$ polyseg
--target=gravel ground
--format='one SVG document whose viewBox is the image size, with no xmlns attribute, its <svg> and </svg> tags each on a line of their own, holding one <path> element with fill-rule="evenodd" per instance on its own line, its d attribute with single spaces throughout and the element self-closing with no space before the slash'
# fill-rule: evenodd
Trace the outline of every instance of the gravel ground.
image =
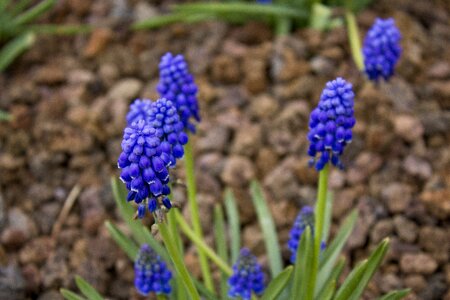
<svg viewBox="0 0 450 300">
<path fill-rule="evenodd" d="M 13 113 L 14 121 L 0 125 L 0 299 L 61 299 L 57 290 L 62 287 L 74 289 L 73 275 L 80 274 L 111 299 L 141 299 L 134 290 L 132 264 L 110 238 L 103 224 L 106 219 L 118 219 L 109 184 L 110 177 L 119 175 L 116 165 L 128 105 L 136 97 L 156 98 L 155 87 L 158 80 L 158 60 L 167 51 L 185 54 L 199 86 L 202 122 L 194 139 L 202 221 L 209 236 L 212 207 L 222 201 L 221 194 L 226 185 L 231 187 L 237 196 L 243 225 L 243 242 L 267 265 L 262 238 L 249 197 L 248 184 L 253 177 L 263 182 L 282 245 L 286 244 L 291 224 L 300 206 L 314 203 L 318 173 L 307 167 L 306 138 L 309 113 L 317 102 L 325 82 L 341 75 L 355 85 L 357 122 L 353 142 L 345 152 L 346 171 L 332 170 L 330 180 L 335 196 L 333 233 L 346 214 L 356 206 L 361 215 L 344 253 L 353 264 L 364 257 L 385 237 L 390 237 L 392 244 L 385 262 L 370 284 L 364 299 L 372 299 L 390 289 L 408 287 L 413 291 L 408 299 L 450 299 L 450 50 L 450 4 L 445 0 L 379 1 L 357 17 L 363 33 L 377 16 L 393 16 L 403 34 L 402 44 L 404 51 L 395 76 L 390 82 L 376 86 L 366 81 L 353 65 L 344 27 L 323 33 L 303 28 L 284 38 L 274 38 L 271 29 L 260 23 L 250 23 L 239 27 L 213 22 L 191 25 L 173 25 L 160 30 L 132 33 L 124 29 L 130 21 L 154 15 L 158 8 L 144 1 L 100 1 L 63 0 L 48 19 L 55 22 L 87 22 L 103 25 L 90 35 L 69 38 L 44 37 L 7 72 L 0 75 L 0 107 Z M 55 228 L 56 221 L 71 191 L 76 200 L 60 229 Z M 194 274 L 200 274 L 193 249 L 189 248 L 185 259 Z M 175 189 L 175 200 L 184 206 L 185 191 L 180 187 Z M 289 254 L 285 246 L 282 252 L 287 263 Z M 176 176 L 183 178 L 182 166 Z"/>
</svg>

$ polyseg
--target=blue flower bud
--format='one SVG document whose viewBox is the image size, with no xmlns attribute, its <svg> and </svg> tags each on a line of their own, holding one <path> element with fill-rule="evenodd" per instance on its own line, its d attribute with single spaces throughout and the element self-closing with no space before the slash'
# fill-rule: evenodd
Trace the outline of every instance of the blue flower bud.
<svg viewBox="0 0 450 300">
<path fill-rule="evenodd" d="M 130 105 L 130 107 L 129 111 L 126 117 L 127 123 L 128 126 L 137 121 L 143 120 L 147 121 L 151 109 L 151 105 L 152 103 L 150 100 L 146 99 L 143 100 L 137 99 Z"/>
<path fill-rule="evenodd" d="M 397 27 L 396 27 L 394 19 L 390 18 L 385 20 L 377 18 L 365 37 L 363 48 L 365 71 L 370 80 L 378 81 L 381 77 L 387 80 L 393 75 L 395 66 L 401 55 L 401 48 L 400 46 L 401 34 Z"/>
</svg>

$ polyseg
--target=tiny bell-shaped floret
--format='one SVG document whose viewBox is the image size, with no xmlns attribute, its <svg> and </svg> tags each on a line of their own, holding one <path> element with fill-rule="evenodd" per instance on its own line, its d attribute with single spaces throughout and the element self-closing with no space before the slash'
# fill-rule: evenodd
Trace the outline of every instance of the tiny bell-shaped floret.
<svg viewBox="0 0 450 300">
<path fill-rule="evenodd" d="M 308 206 L 304 206 L 299 213 L 296 218 L 292 228 L 290 232 L 290 237 L 288 243 L 288 247 L 291 253 L 290 259 L 291 263 L 295 263 L 296 259 L 296 255 L 299 243 L 302 235 L 305 229 L 309 226 L 313 231 L 314 223 L 314 211 L 312 207 Z"/>
<path fill-rule="evenodd" d="M 381 78 L 388 80 L 394 73 L 395 66 L 399 59 L 401 54 L 401 45 L 400 47 L 401 34 L 398 28 L 396 27 L 394 19 L 390 18 L 385 20 L 377 18 L 365 37 L 363 48 L 364 64 L 365 72 L 370 80 L 377 81 Z"/>
<path fill-rule="evenodd" d="M 250 300 L 253 291 L 256 295 L 261 295 L 264 290 L 264 274 L 261 265 L 258 263 L 256 257 L 246 248 L 242 248 L 237 261 L 233 266 L 233 272 L 228 281 L 229 288 L 228 295 L 231 298 L 236 298 L 240 297 L 244 300 Z"/>
<path fill-rule="evenodd" d="M 157 89 L 160 94 L 161 98 L 165 98 L 173 102 L 177 110 L 184 127 L 185 131 L 195 132 L 195 125 L 191 122 L 191 118 L 195 119 L 198 123 L 200 120 L 199 109 L 198 105 L 197 94 L 198 89 L 194 81 L 193 77 L 189 71 L 187 63 L 182 55 L 177 55 L 175 56 L 170 53 L 166 53 L 161 59 L 159 66 L 160 76 L 160 80 L 158 84 Z"/>
<path fill-rule="evenodd" d="M 136 99 L 130 106 L 129 111 L 126 117 L 128 127 L 129 126 L 134 122 L 138 121 L 143 120 L 147 121 L 150 115 L 152 103 L 152 101 L 148 99 Z"/>
<path fill-rule="evenodd" d="M 169 172 L 167 168 L 171 164 L 170 154 L 161 147 L 161 140 L 156 134 L 156 129 L 151 126 L 144 120 L 140 120 L 131 124 L 129 127 L 125 128 L 122 143 L 122 152 L 118 159 L 118 166 L 121 170 L 120 179 L 125 183 L 128 190 L 127 201 L 135 201 L 138 205 L 138 217 L 144 217 L 147 207 L 152 213 L 161 206 L 170 209 L 170 202 L 165 201 L 165 196 L 171 193 L 167 184 L 169 183 Z"/>
<path fill-rule="evenodd" d="M 171 167 L 174 167 L 177 159 L 181 158 L 184 154 L 183 146 L 188 142 L 188 135 L 184 132 L 184 128 L 176 109 L 172 101 L 162 98 L 152 103 L 149 119 L 149 124 L 156 129 L 156 136 L 162 140 L 161 147 L 163 151 L 169 153 L 171 163 Z"/>
<path fill-rule="evenodd" d="M 144 244 L 141 248 L 135 261 L 134 267 L 135 275 L 134 284 L 139 293 L 146 297 L 151 292 L 158 294 L 170 294 L 171 290 L 170 281 L 172 277 L 171 271 L 167 268 L 166 264 L 156 252 L 148 245 Z"/>
<path fill-rule="evenodd" d="M 308 153 L 312 158 L 309 163 L 315 166 L 318 171 L 322 170 L 330 160 L 337 167 L 342 168 L 342 164 L 340 158 L 346 145 L 352 141 L 352 129 L 355 124 L 354 111 L 354 94 L 352 89 L 352 85 L 343 79 L 339 77 L 327 83 L 321 95 L 319 104 L 310 114 L 308 139 L 310 143 Z"/>
</svg>

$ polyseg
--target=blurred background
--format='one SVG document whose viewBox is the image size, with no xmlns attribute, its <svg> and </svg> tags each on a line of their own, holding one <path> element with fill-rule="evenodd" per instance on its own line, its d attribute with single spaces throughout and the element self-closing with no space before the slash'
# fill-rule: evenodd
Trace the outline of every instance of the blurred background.
<svg viewBox="0 0 450 300">
<path fill-rule="evenodd" d="M 310 110 L 317 104 L 324 83 L 340 75 L 353 83 L 356 96 L 355 108 L 357 121 L 353 140 L 344 157 L 345 171 L 332 170 L 330 181 L 335 197 L 333 216 L 336 225 L 354 206 L 360 209 L 360 218 L 344 254 L 354 264 L 387 235 L 393 242 L 386 260 L 370 284 L 364 299 L 371 299 L 392 289 L 407 287 L 413 289 L 407 299 L 450 299 L 450 2 L 445 0 L 394 0 L 354 1 L 361 5 L 355 8 L 361 39 L 376 17 L 393 17 L 403 36 L 403 52 L 395 75 L 389 82 L 371 83 L 359 72 L 352 59 L 340 1 L 326 1 L 314 8 L 294 4 L 301 1 L 274 1 L 277 9 L 235 6 L 234 10 L 220 12 L 186 6 L 184 1 L 109 0 L 11 1 L 1 0 L 0 5 L 0 160 L 0 299 L 62 299 L 58 291 L 61 287 L 74 288 L 73 276 L 78 273 L 110 299 L 143 299 L 134 291 L 132 264 L 111 239 L 104 225 L 106 219 L 118 219 L 110 187 L 110 177 L 119 175 L 116 164 L 128 105 L 136 98 L 157 99 L 158 64 L 160 57 L 168 51 L 185 55 L 198 84 L 202 121 L 194 139 L 201 220 L 211 243 L 211 212 L 214 204 L 221 202 L 223 189 L 230 186 L 236 195 L 243 224 L 242 242 L 267 266 L 262 237 L 249 197 L 248 184 L 253 177 L 261 181 L 267 193 L 286 261 L 290 258 L 286 243 L 291 225 L 300 207 L 315 201 L 317 172 L 308 167 L 306 135 Z M 185 259 L 191 272 L 200 275 L 196 253 L 189 247 Z M 176 186 L 174 198 L 182 207 L 186 201 L 184 187 Z M 183 168 L 177 168 L 176 178 L 184 179 Z"/>
</svg>

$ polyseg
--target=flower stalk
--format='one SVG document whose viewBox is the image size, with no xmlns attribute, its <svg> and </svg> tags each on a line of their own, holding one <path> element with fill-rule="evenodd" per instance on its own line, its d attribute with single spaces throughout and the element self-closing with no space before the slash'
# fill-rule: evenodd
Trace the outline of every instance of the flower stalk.
<svg viewBox="0 0 450 300">
<path fill-rule="evenodd" d="M 347 27 L 348 36 L 350 44 L 352 56 L 355 63 L 357 67 L 360 71 L 364 71 L 364 61 L 361 48 L 361 44 L 356 18 L 353 12 L 346 8 L 345 16 Z"/>
</svg>

